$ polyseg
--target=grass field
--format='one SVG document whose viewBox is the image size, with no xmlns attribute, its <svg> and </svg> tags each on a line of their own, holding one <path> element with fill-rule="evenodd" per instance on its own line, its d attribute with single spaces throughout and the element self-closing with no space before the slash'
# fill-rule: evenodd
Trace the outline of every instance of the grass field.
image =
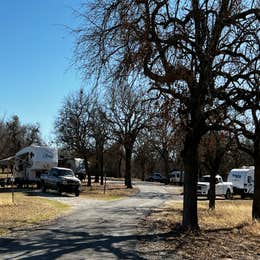
<svg viewBox="0 0 260 260">
<path fill-rule="evenodd" d="M 158 252 L 170 255 L 176 255 L 185 259 L 239 259 L 260 259 L 260 223 L 252 223 L 251 216 L 252 204 L 252 200 L 218 200 L 216 203 L 216 211 L 208 210 L 208 201 L 199 201 L 198 207 L 199 221 L 201 230 L 201 234 L 197 236 L 192 234 L 186 235 L 181 234 L 178 228 L 180 225 L 182 217 L 182 202 L 174 201 L 169 203 L 163 208 L 156 210 L 139 224 L 142 228 L 139 229 L 140 234 L 143 235 L 147 229 L 151 239 L 142 239 L 139 248 L 140 252 L 156 255 Z"/>
<path fill-rule="evenodd" d="M 29 196 L 25 193 L 19 192 L 14 192 L 14 203 L 12 203 L 12 193 L 0 193 L 0 236 L 5 234 L 11 231 L 15 228 L 23 226 L 24 227 L 28 226 L 35 225 L 43 221 L 49 220 L 57 217 L 69 209 L 69 206 L 59 202 L 50 200 L 36 196 Z"/>
</svg>

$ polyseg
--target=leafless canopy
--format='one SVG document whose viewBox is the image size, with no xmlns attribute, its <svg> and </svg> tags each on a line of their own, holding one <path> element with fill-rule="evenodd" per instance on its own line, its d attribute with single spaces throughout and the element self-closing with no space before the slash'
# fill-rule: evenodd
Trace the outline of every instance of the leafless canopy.
<svg viewBox="0 0 260 260">
<path fill-rule="evenodd" d="M 249 65 L 259 59 L 259 52 L 254 54 L 252 50 L 259 48 L 259 12 L 256 1 L 223 0 L 183 1 L 165 1 L 134 0 L 130 1 L 114 0 L 100 0 L 87 5 L 86 12 L 83 11 L 81 18 L 85 19 L 83 26 L 77 30 L 77 40 L 75 52 L 75 56 L 79 66 L 85 72 L 92 73 L 97 71 L 104 72 L 109 76 L 118 77 L 141 71 L 150 79 L 156 82 L 156 88 L 162 91 L 171 93 L 175 98 L 180 98 L 188 103 L 190 88 L 194 88 L 209 77 L 217 81 L 224 91 L 232 83 L 245 79 L 255 71 L 249 70 Z M 201 67 L 209 68 L 205 75 L 201 75 Z M 205 86 L 204 91 L 209 91 Z"/>
<path fill-rule="evenodd" d="M 240 99 L 242 95 L 236 95 L 237 85 L 246 90 L 253 78 L 259 77 L 259 20 L 260 16 L 259 1 L 233 0 L 132 0 L 128 1 L 118 0 L 101 0 L 87 6 L 82 15 L 85 21 L 77 32 L 77 40 L 75 52 L 76 61 L 83 72 L 91 73 L 97 71 L 97 75 L 105 75 L 114 79 L 125 77 L 131 77 L 136 74 L 144 75 L 151 83 L 150 88 L 171 96 L 182 104 L 182 114 L 186 120 L 186 131 L 183 153 L 185 172 L 183 227 L 195 230 L 198 226 L 197 216 L 196 187 L 198 168 L 198 159 L 197 155 L 198 147 L 201 138 L 207 131 L 216 129 L 216 126 L 223 122 L 227 115 L 228 109 L 226 96 L 231 97 L 234 103 L 236 96 Z"/>
</svg>

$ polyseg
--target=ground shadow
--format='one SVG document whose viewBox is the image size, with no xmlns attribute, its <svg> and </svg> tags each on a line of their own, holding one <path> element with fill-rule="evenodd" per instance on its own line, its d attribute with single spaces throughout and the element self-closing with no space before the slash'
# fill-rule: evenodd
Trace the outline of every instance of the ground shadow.
<svg viewBox="0 0 260 260">
<path fill-rule="evenodd" d="M 9 238 L 0 238 L 0 256 L 6 256 L 0 259 L 54 259 L 70 254 L 74 256 L 73 258 L 82 257 L 79 259 L 89 259 L 87 254 L 93 252 L 98 252 L 102 259 L 103 254 L 105 259 L 109 252 L 115 259 L 145 259 L 137 255 L 135 251 L 131 250 L 132 246 L 127 249 L 129 247 L 119 247 L 118 244 L 131 244 L 136 242 L 136 235 L 126 235 L 118 236 L 94 234 L 87 232 L 88 229 L 85 225 L 84 227 L 80 227 L 73 231 L 68 231 L 64 229 L 55 229 L 47 227 L 43 227 L 35 229 L 34 230 L 38 235 L 24 237 L 23 239 Z M 23 233 L 23 229 L 19 231 Z M 26 233 L 29 230 L 24 230 Z"/>
</svg>

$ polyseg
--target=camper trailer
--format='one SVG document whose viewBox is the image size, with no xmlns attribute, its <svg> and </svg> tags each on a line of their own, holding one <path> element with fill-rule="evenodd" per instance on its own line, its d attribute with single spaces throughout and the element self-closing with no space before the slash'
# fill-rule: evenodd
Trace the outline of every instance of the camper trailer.
<svg viewBox="0 0 260 260">
<path fill-rule="evenodd" d="M 184 181 L 184 171 L 172 171 L 172 173 L 171 171 L 169 175 L 170 179 L 170 183 L 179 185 L 183 185 Z"/>
<path fill-rule="evenodd" d="M 228 182 L 232 182 L 233 190 L 234 190 L 234 194 L 237 194 L 241 196 L 241 198 L 245 198 L 247 196 L 253 196 L 254 192 L 254 167 L 252 166 L 247 168 L 246 167 L 238 169 L 232 169 L 229 173 L 228 178 Z"/>
<path fill-rule="evenodd" d="M 32 145 L 22 149 L 16 153 L 15 157 L 14 170 L 14 179 L 16 184 L 20 187 L 26 184 L 35 184 L 40 185 L 41 182 L 40 179 L 41 174 L 46 172 L 52 168 L 58 165 L 58 155 L 57 150 L 44 146 L 36 146 Z"/>
<path fill-rule="evenodd" d="M 67 168 L 70 168 L 81 181 L 85 179 L 86 177 L 86 172 L 84 163 L 84 159 L 80 158 L 65 157 L 61 157 L 60 159 L 59 157 L 59 166 Z"/>
</svg>

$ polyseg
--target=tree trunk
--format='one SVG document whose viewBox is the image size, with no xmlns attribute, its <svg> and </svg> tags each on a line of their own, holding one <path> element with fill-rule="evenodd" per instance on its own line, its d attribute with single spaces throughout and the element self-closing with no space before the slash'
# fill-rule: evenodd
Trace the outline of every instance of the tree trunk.
<svg viewBox="0 0 260 260">
<path fill-rule="evenodd" d="M 169 183 L 169 155 L 167 150 L 166 149 L 163 153 L 164 169 L 164 173 L 167 180 L 167 183 Z"/>
<path fill-rule="evenodd" d="M 100 152 L 100 175 L 101 181 L 100 179 L 100 184 L 103 185 L 104 179 L 104 168 L 103 170 L 104 166 L 104 155 L 103 148 Z"/>
<path fill-rule="evenodd" d="M 134 188 L 132 187 L 131 174 L 131 162 L 132 152 L 132 148 L 130 147 L 125 147 L 125 184 L 127 188 Z"/>
<path fill-rule="evenodd" d="M 260 159 L 259 161 L 260 155 L 260 150 L 259 148 L 256 152 L 255 150 L 254 159 L 254 168 L 255 166 L 254 173 L 254 195 L 253 199 L 252 216 L 253 220 L 260 220 Z"/>
<path fill-rule="evenodd" d="M 95 171 L 95 181 L 93 182 L 98 183 L 99 181 L 99 165 L 98 156 L 96 156 Z"/>
<path fill-rule="evenodd" d="M 84 162 L 85 170 L 88 175 L 88 179 L 87 186 L 91 186 L 91 174 L 88 168 L 88 164 L 87 157 L 85 156 L 83 156 Z"/>
<path fill-rule="evenodd" d="M 120 156 L 120 158 L 118 162 L 118 166 L 117 177 L 120 178 L 122 177 L 121 171 L 122 161 L 122 156 Z"/>
<path fill-rule="evenodd" d="M 216 189 L 216 176 L 219 172 L 219 170 L 223 156 L 225 155 L 226 147 L 221 147 L 221 145 L 216 147 L 215 157 L 214 157 L 212 162 L 210 166 L 210 176 L 211 174 L 210 181 L 210 185 L 209 204 L 209 209 L 214 210 L 215 208 Z M 210 158 L 209 159 L 210 161 Z"/>
<path fill-rule="evenodd" d="M 141 178 L 143 182 L 145 179 L 145 165 L 144 161 L 141 161 Z"/>
<path fill-rule="evenodd" d="M 209 198 L 209 209 L 213 210 L 215 209 L 215 205 L 216 189 L 216 176 L 215 171 L 211 171 L 210 176 L 210 181 Z"/>
<path fill-rule="evenodd" d="M 191 137 L 186 136 L 183 153 L 184 167 L 185 172 L 184 177 L 184 194 L 183 215 L 183 219 L 182 224 L 184 231 L 192 231 L 194 232 L 199 231 L 198 219 L 197 208 L 197 189 L 198 167 L 198 141 Z"/>
</svg>

